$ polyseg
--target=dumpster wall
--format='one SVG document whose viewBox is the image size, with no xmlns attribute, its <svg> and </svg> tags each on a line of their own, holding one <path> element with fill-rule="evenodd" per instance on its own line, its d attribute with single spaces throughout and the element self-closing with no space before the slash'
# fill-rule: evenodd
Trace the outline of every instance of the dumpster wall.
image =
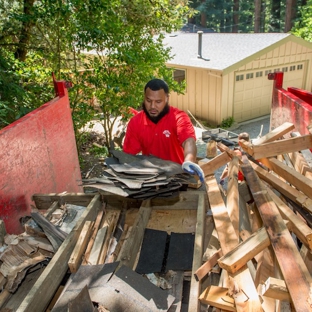
<svg viewBox="0 0 312 312">
<path fill-rule="evenodd" d="M 0 218 L 3 219 L 8 233 L 20 234 L 24 230 L 20 223 L 20 219 L 29 214 L 33 203 L 31 198 L 34 193 L 82 192 L 82 187 L 78 185 L 81 176 L 75 138 L 67 90 L 64 83 L 63 89 L 56 98 L 11 124 L 0 131 Z"/>
<path fill-rule="evenodd" d="M 296 131 L 303 135 L 309 134 L 307 126 L 312 123 L 312 93 L 308 91 L 300 89 L 294 88 L 289 88 L 286 90 L 282 88 L 283 80 L 283 72 L 277 72 L 279 73 L 269 74 L 269 79 L 274 81 L 273 92 L 272 96 L 271 117 L 270 124 L 271 130 L 281 125 L 286 122 L 290 122 L 294 124 Z"/>
</svg>

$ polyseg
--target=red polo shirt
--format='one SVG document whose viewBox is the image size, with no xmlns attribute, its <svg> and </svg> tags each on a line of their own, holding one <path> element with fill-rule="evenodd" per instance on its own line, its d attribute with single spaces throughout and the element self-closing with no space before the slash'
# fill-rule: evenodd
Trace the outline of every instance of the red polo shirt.
<svg viewBox="0 0 312 312">
<path fill-rule="evenodd" d="M 179 109 L 170 106 L 169 112 L 156 124 L 149 120 L 143 110 L 130 119 L 127 127 L 126 134 L 123 146 L 123 151 L 134 155 L 142 152 L 143 155 L 152 155 L 162 159 L 176 162 L 182 164 L 184 160 L 184 152 L 182 147 L 182 143 L 189 138 L 196 140 L 195 131 L 193 126 L 187 114 Z"/>
</svg>

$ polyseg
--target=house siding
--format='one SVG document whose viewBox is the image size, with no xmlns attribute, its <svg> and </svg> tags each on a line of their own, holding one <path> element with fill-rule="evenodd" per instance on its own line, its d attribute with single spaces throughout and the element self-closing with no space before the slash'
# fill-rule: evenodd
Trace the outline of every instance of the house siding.
<svg viewBox="0 0 312 312">
<path fill-rule="evenodd" d="M 241 122 L 269 114 L 271 110 L 271 99 L 273 84 L 268 79 L 265 71 L 270 70 L 271 72 L 278 71 L 284 71 L 284 88 L 291 86 L 296 88 L 311 89 L 311 75 L 308 76 L 308 67 L 312 60 L 312 51 L 294 42 L 288 42 L 266 53 L 257 59 L 242 66 L 235 72 L 235 75 L 244 75 L 244 80 L 235 82 L 234 93 L 233 117 L 236 122 Z M 263 72 L 262 77 L 256 77 L 256 72 Z M 249 74 L 253 74 L 253 79 L 245 79 Z M 292 66 L 295 70 L 290 70 Z"/>
<path fill-rule="evenodd" d="M 176 67 L 171 64 L 172 67 L 186 70 L 186 79 L 187 87 L 184 95 L 179 95 L 174 92 L 171 93 L 170 100 L 171 105 L 175 106 L 186 112 L 189 110 L 196 119 L 206 121 L 209 125 L 214 126 L 220 125 L 222 121 L 232 116 L 237 123 L 270 114 L 273 83 L 267 79 L 266 71 L 270 70 L 271 72 L 284 70 L 284 88 L 291 86 L 312 91 L 312 72 L 310 68 L 312 63 L 312 49 L 300 44 L 297 40 L 290 40 L 272 49 L 268 48 L 264 50 L 262 56 L 260 51 L 254 60 L 246 60 L 246 64 L 225 72 L 195 67 Z M 236 75 L 244 75 L 244 81 L 236 81 Z M 253 79 L 246 79 L 246 74 L 253 74 Z M 262 72 L 262 77 L 256 77 L 257 72 Z"/>
<path fill-rule="evenodd" d="M 186 71 L 186 80 L 187 84 L 186 91 L 184 95 L 171 92 L 170 97 L 170 104 L 186 112 L 189 110 L 195 118 L 209 123 L 214 125 L 216 120 L 220 120 L 221 112 L 221 103 L 222 77 L 220 72 L 207 70 L 208 69 L 194 68 L 184 68 Z"/>
</svg>

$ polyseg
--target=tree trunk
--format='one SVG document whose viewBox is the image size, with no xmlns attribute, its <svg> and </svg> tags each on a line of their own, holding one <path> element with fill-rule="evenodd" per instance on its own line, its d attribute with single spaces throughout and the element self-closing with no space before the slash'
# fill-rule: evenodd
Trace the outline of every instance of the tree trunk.
<svg viewBox="0 0 312 312">
<path fill-rule="evenodd" d="M 27 45 L 28 45 L 31 35 L 31 30 L 34 25 L 34 21 L 30 18 L 32 13 L 33 3 L 34 5 L 35 0 L 24 0 L 23 2 L 23 6 L 24 20 L 22 23 L 19 40 L 17 45 L 17 49 L 14 54 L 15 58 L 21 61 L 25 61 L 27 55 L 28 49 Z"/>
<path fill-rule="evenodd" d="M 293 9 L 294 1 L 292 0 L 286 0 L 286 4 L 285 21 L 285 25 L 284 32 L 286 33 L 290 31 L 292 27 L 292 23 Z"/>
<path fill-rule="evenodd" d="M 254 17 L 255 15 L 254 26 L 254 32 L 256 33 L 260 33 L 261 21 L 261 0 L 255 0 L 255 12 Z"/>
<path fill-rule="evenodd" d="M 234 33 L 238 33 L 239 23 L 239 0 L 234 0 L 233 5 L 233 23 L 232 32 Z"/>
</svg>

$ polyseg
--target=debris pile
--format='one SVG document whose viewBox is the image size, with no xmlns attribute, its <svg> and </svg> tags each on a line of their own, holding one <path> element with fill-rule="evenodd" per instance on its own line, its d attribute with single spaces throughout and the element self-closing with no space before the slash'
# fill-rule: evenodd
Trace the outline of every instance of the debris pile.
<svg viewBox="0 0 312 312">
<path fill-rule="evenodd" d="M 238 140 L 243 152 L 241 156 L 221 143 L 217 143 L 221 153 L 213 159 L 201 164 L 206 177 L 207 193 L 215 227 L 203 260 L 203 264 L 195 273 L 198 281 L 203 280 L 215 266 L 222 268 L 219 283 L 211 285 L 203 290 L 199 298 L 202 304 L 230 311 L 275 311 L 279 309 L 286 311 L 311 311 L 312 297 L 311 293 L 312 243 L 311 217 L 312 209 L 312 170 L 308 163 L 311 161 L 312 135 L 286 134 L 294 129 L 294 124 L 285 123 L 266 135 L 251 142 Z M 220 186 L 213 174 L 214 170 L 227 163 L 229 174 L 226 198 L 220 190 Z M 240 170 L 246 180 L 238 184 L 237 175 Z M 217 238 L 218 243 L 211 243 L 213 238 Z"/>
<path fill-rule="evenodd" d="M 112 193 L 123 197 L 127 197 L 141 200 L 158 197 L 168 197 L 176 195 L 183 186 L 194 185 L 198 188 L 197 180 L 189 174 L 184 172 L 179 164 L 171 161 L 167 161 L 151 156 L 135 156 L 127 154 L 121 151 L 112 151 L 114 157 L 108 158 L 105 161 L 108 168 L 104 170 L 102 177 L 99 177 L 83 180 L 83 188 L 92 188 Z"/>
</svg>

